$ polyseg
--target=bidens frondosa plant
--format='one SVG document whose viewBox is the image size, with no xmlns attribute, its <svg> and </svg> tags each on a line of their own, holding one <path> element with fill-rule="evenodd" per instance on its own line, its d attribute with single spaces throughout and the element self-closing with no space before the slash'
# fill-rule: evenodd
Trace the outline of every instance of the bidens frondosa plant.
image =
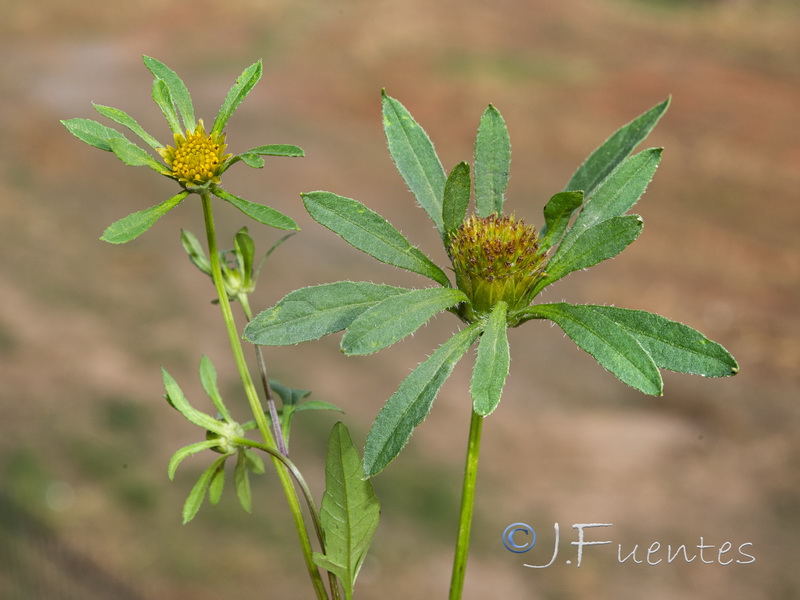
<svg viewBox="0 0 800 600">
<path fill-rule="evenodd" d="M 507 329 L 534 319 L 553 320 L 579 346 L 622 381 L 646 394 L 661 395 L 662 381 L 658 368 L 717 377 L 736 374 L 738 364 L 724 348 L 687 326 L 647 312 L 603 306 L 560 303 L 534 304 L 539 292 L 562 277 L 614 257 L 635 240 L 643 227 L 640 216 L 626 214 L 644 192 L 660 161 L 661 148 L 631 152 L 645 138 L 668 107 L 667 100 L 620 129 L 585 160 L 562 191 L 554 195 L 544 206 L 544 223 L 539 230 L 502 211 L 510 164 L 510 141 L 503 118 L 491 105 L 479 121 L 472 167 L 464 161 L 446 174 L 427 134 L 397 100 L 383 94 L 383 122 L 390 154 L 410 190 L 436 226 L 452 264 L 442 267 L 435 264 L 382 217 L 358 201 L 327 192 L 314 192 L 302 195 L 309 215 L 353 246 L 383 262 L 430 278 L 437 286 L 409 289 L 366 282 L 341 281 L 295 290 L 249 323 L 244 336 L 255 344 L 276 345 L 296 344 L 342 330 L 341 349 L 348 355 L 371 354 L 410 335 L 441 310 L 453 313 L 465 324 L 408 375 L 381 409 L 368 435 L 364 456 L 364 476 L 373 477 L 394 459 L 429 412 L 436 395 L 458 361 L 478 342 L 471 383 L 472 411 L 459 530 L 449 597 L 460 599 L 464 577 L 483 419 L 497 408 L 509 370 L 510 356 Z M 474 189 L 475 214 L 467 215 Z M 445 273 L 450 268 L 456 275 L 453 283 Z"/>
</svg>

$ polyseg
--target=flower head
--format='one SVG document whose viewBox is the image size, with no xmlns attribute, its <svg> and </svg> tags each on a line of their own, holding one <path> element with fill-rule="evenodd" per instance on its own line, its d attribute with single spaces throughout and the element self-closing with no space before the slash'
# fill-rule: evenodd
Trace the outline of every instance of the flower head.
<svg viewBox="0 0 800 600">
<path fill-rule="evenodd" d="M 180 133 L 174 133 L 175 147 L 169 146 L 157 150 L 172 170 L 171 176 L 185 186 L 201 186 L 208 183 L 219 183 L 220 165 L 233 155 L 224 153 L 226 146 L 224 133 L 212 132 L 209 136 L 205 131 L 203 120 L 199 118 L 197 126 L 194 131 L 187 130 L 185 136 Z"/>
</svg>

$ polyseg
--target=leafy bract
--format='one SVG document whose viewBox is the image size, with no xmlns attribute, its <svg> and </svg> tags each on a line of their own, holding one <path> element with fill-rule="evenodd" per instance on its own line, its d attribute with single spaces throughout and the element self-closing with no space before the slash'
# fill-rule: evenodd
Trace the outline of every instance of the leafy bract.
<svg viewBox="0 0 800 600">
<path fill-rule="evenodd" d="M 300 230 L 295 221 L 286 215 L 268 206 L 252 202 L 236 196 L 217 186 L 215 186 L 211 189 L 216 196 L 232 205 L 249 217 L 263 224 L 280 229 L 289 230 Z"/>
<path fill-rule="evenodd" d="M 566 230 L 572 215 L 583 203 L 583 192 L 579 191 L 558 192 L 552 196 L 544 208 L 545 225 L 540 232 L 541 239 L 540 244 L 543 252 L 560 242 Z"/>
<path fill-rule="evenodd" d="M 194 111 L 190 94 L 184 83 L 181 79 L 174 71 L 158 60 L 148 56 L 143 56 L 143 61 L 145 65 L 158 80 L 162 80 L 169 91 L 171 99 L 175 103 L 177 110 L 182 118 L 184 129 L 194 131 L 196 127 Z"/>
<path fill-rule="evenodd" d="M 102 115 L 119 124 L 127 128 L 139 137 L 153 149 L 157 149 L 163 147 L 161 143 L 143 129 L 135 120 L 122 110 L 97 104 L 93 104 L 94 108 Z"/>
<path fill-rule="evenodd" d="M 338 235 L 351 245 L 382 262 L 425 276 L 446 287 L 451 286 L 445 273 L 417 248 L 411 245 L 404 236 L 381 216 L 357 201 L 328 192 L 318 191 L 302 195 L 304 205 L 312 218 Z"/>
<path fill-rule="evenodd" d="M 449 234 L 460 226 L 466 215 L 469 205 L 471 188 L 470 167 L 467 162 L 461 162 L 454 167 L 447 179 L 443 194 L 443 223 L 445 232 Z"/>
<path fill-rule="evenodd" d="M 131 141 L 124 137 L 116 137 L 109 140 L 109 145 L 113 153 L 125 164 L 131 166 L 146 166 L 160 174 L 164 175 L 170 173 L 169 169 L 163 164 L 154 159 L 151 155 Z"/>
<path fill-rule="evenodd" d="M 376 475 L 388 465 L 399 453 L 408 441 L 413 431 L 426 417 L 438 392 L 458 362 L 481 333 L 481 324 L 475 323 L 460 331 L 445 342 L 426 360 L 417 367 L 400 385 L 397 390 L 388 400 L 377 416 L 368 435 L 364 455 L 364 473 L 368 478 Z"/>
<path fill-rule="evenodd" d="M 161 79 L 156 78 L 153 83 L 152 88 L 152 98 L 163 113 L 173 134 L 178 134 L 183 135 L 186 133 L 182 129 L 172 96 L 166 83 Z"/>
<path fill-rule="evenodd" d="M 342 339 L 341 346 L 346 355 L 361 355 L 373 353 L 391 345 L 414 332 L 434 315 L 463 301 L 467 301 L 466 295 L 459 290 L 448 288 L 426 288 L 393 295 L 376 304 L 360 315 L 348 328 Z"/>
<path fill-rule="evenodd" d="M 510 141 L 508 131 L 504 120 L 499 111 L 490 104 L 481 118 L 475 142 L 474 157 L 476 204 L 478 216 L 485 217 L 492 213 L 502 214 L 504 195 L 508 183 L 511 155 Z"/>
<path fill-rule="evenodd" d="M 192 520 L 199 510 L 201 506 L 206 494 L 214 479 L 219 476 L 219 472 L 224 469 L 224 464 L 227 456 L 221 456 L 212 462 L 210 466 L 206 469 L 196 483 L 185 501 L 182 513 L 183 523 L 185 524 Z M 218 500 L 221 489 L 215 489 L 215 495 L 211 498 Z"/>
<path fill-rule="evenodd" d="M 326 284 L 298 289 L 288 294 L 273 307 L 258 314 L 246 327 L 244 333 L 244 338 L 255 344 L 276 346 L 297 344 L 301 342 L 318 339 L 328 334 L 343 330 L 365 311 L 388 297 L 408 292 L 408 289 L 365 282 L 341 281 L 336 283 Z"/>
<path fill-rule="evenodd" d="M 183 191 L 159 204 L 131 214 L 111 224 L 105 231 L 101 239 L 110 243 L 119 244 L 131 241 L 149 229 L 159 219 L 176 206 L 189 195 L 189 191 Z"/>
<path fill-rule="evenodd" d="M 352 599 L 354 585 L 379 521 L 380 507 L 371 483 L 363 478 L 361 461 L 345 426 L 339 421 L 334 427 L 329 438 L 326 465 L 326 489 L 323 496 L 320 518 L 325 542 L 324 554 L 314 553 L 313 558 L 316 565 L 335 574 L 342 584 L 346 600 Z"/>
<path fill-rule="evenodd" d="M 61 122 L 73 135 L 82 141 L 92 146 L 105 151 L 111 151 L 110 139 L 125 137 L 124 135 L 116 130 L 90 119 L 78 118 L 73 119 L 63 120 Z"/>
<path fill-rule="evenodd" d="M 565 187 L 565 191 L 574 191 L 583 190 L 587 199 L 591 196 L 596 188 L 633 150 L 640 142 L 644 140 L 667 109 L 670 102 L 670 98 L 654 107 L 619 129 L 589 156 L 583 164 L 579 167 Z"/>
<path fill-rule="evenodd" d="M 260 60 L 255 63 L 244 70 L 229 91 L 219 111 L 211 130 L 211 134 L 222 132 L 230 116 L 250 92 L 259 80 L 262 74 L 262 62 Z"/>
<path fill-rule="evenodd" d="M 442 201 L 446 178 L 444 170 L 429 137 L 401 103 L 387 95 L 384 90 L 382 94 L 382 108 L 384 129 L 390 154 L 399 172 L 423 209 L 425 210 L 436 226 L 441 236 L 445 234 L 442 216 Z"/>
<path fill-rule="evenodd" d="M 478 344 L 478 349 L 471 382 L 470 390 L 473 401 L 473 411 L 479 415 L 485 417 L 495 410 L 500 401 L 504 385 L 509 372 L 510 358 L 510 352 L 507 334 L 507 304 L 501 300 L 495 305 L 486 322 L 486 326 Z"/>
</svg>

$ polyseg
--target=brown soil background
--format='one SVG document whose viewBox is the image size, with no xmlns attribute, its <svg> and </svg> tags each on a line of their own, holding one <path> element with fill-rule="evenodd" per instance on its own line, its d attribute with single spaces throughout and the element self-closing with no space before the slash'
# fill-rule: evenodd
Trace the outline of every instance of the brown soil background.
<svg viewBox="0 0 800 600">
<path fill-rule="evenodd" d="M 738 377 L 718 381 L 665 373 L 665 397 L 645 398 L 612 378 L 554 328 L 535 322 L 512 332 L 512 371 L 501 407 L 486 423 L 466 598 L 595 599 L 788 599 L 800 596 L 796 558 L 800 524 L 798 409 L 800 224 L 800 15 L 794 2 L 470 1 L 201 1 L 112 3 L 2 2 L 0 85 L 0 228 L 0 490 L 5 506 L 0 533 L 0 596 L 8 599 L 124 597 L 98 591 L 103 579 L 150 598 L 311 598 L 282 496 L 271 474 L 256 482 L 254 515 L 243 514 L 231 493 L 188 526 L 180 525 L 180 506 L 206 459 L 187 460 L 171 484 L 165 466 L 174 449 L 197 440 L 197 432 L 163 402 L 158 366 L 167 366 L 196 405 L 204 406 L 195 366 L 204 352 L 216 362 L 230 403 L 240 402 L 210 283 L 190 267 L 178 243 L 180 227 L 202 233 L 199 207 L 189 200 L 138 241 L 118 248 L 97 241 L 106 224 L 176 193 L 168 181 L 79 143 L 60 126 L 58 119 L 94 116 L 90 102 L 123 108 L 164 142 L 168 131 L 149 95 L 151 78 L 139 59 L 143 53 L 164 60 L 188 82 L 199 115 L 210 121 L 230 84 L 246 65 L 264 58 L 264 78 L 229 123 L 228 138 L 232 152 L 267 143 L 294 143 L 306 149 L 307 159 L 272 159 L 261 172 L 239 167 L 226 175 L 227 188 L 251 200 L 267 203 L 295 217 L 304 229 L 272 256 L 253 303 L 263 309 L 295 287 L 347 278 L 417 286 L 423 282 L 361 255 L 305 216 L 297 193 L 321 188 L 359 199 L 385 216 L 436 260 L 443 258 L 435 233 L 391 164 L 381 130 L 379 90 L 400 99 L 430 134 L 447 169 L 470 157 L 477 119 L 490 101 L 502 111 L 511 132 L 513 157 L 507 208 L 539 224 L 542 206 L 590 151 L 616 128 L 671 94 L 674 104 L 647 143 L 667 148 L 659 172 L 637 209 L 647 223 L 641 239 L 617 259 L 558 283 L 543 298 L 648 309 L 697 327 L 732 351 L 742 366 Z M 468 359 L 456 371 L 403 455 L 375 481 L 384 516 L 357 590 L 358 598 L 443 598 L 447 590 L 467 422 Z M 267 352 L 274 377 L 340 406 L 359 446 L 383 401 L 409 371 L 457 325 L 443 316 L 397 347 L 371 357 L 344 358 L 334 338 Z M 694 545 L 715 545 L 752 543 L 753 565 L 706 563 L 618 564 L 615 544 L 642 552 L 653 542 Z M 297 418 L 292 452 L 319 497 L 322 490 L 321 454 L 335 415 L 306 413 Z M 543 544 L 524 556 L 510 553 L 499 542 L 504 527 L 519 520 L 534 525 Z M 586 549 L 581 569 L 574 566 L 573 523 L 614 523 L 592 539 L 612 539 L 614 545 Z M 218 211 L 222 240 L 245 223 L 238 213 L 225 204 Z M 544 564 L 551 557 L 553 522 L 561 524 L 561 556 L 549 569 L 529 570 L 522 563 Z M 279 234 L 250 226 L 258 247 L 265 250 Z"/>
</svg>

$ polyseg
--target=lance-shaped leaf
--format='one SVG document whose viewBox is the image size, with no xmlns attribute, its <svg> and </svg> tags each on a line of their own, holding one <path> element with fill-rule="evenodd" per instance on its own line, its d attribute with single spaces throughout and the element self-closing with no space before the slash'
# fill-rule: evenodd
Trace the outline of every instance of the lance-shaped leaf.
<svg viewBox="0 0 800 600">
<path fill-rule="evenodd" d="M 127 128 L 139 137 L 153 149 L 157 149 L 163 147 L 161 143 L 143 129 L 135 120 L 122 110 L 97 104 L 93 104 L 94 108 L 102 115 Z"/>
<path fill-rule="evenodd" d="M 740 368 L 733 356 L 719 344 L 706 338 L 702 333 L 688 326 L 649 312 L 606 306 L 590 306 L 592 310 L 605 316 L 626 329 L 650 355 L 658 367 L 678 372 L 701 375 L 708 377 L 722 377 L 735 375 Z"/>
<path fill-rule="evenodd" d="M 131 241 L 149 229 L 159 219 L 176 206 L 189 195 L 189 191 L 184 191 L 161 203 L 129 215 L 111 224 L 105 231 L 101 239 L 110 243 L 119 244 Z"/>
<path fill-rule="evenodd" d="M 250 167 L 255 168 L 262 168 L 265 162 L 262 156 L 291 157 L 301 157 L 305 156 L 303 150 L 297 146 L 282 144 L 266 145 L 253 148 L 237 156 L 234 160 L 241 160 Z"/>
<path fill-rule="evenodd" d="M 371 478 L 385 468 L 399 453 L 408 441 L 413 431 L 427 416 L 438 392 L 456 365 L 481 333 L 481 324 L 475 323 L 457 333 L 444 343 L 426 360 L 422 363 L 403 381 L 378 414 L 368 435 L 364 455 L 364 475 Z"/>
<path fill-rule="evenodd" d="M 612 372 L 618 379 L 644 393 L 651 395 L 661 395 L 663 387 L 661 376 L 653 359 L 647 351 L 627 329 L 596 310 L 591 306 L 557 303 L 536 305 L 526 310 L 534 318 L 549 319 L 557 324 L 577 345 L 595 358 L 601 366 Z"/>
<path fill-rule="evenodd" d="M 155 159 L 143 149 L 124 137 L 109 139 L 109 145 L 113 153 L 124 163 L 130 166 L 146 166 L 163 175 L 170 174 L 169 168 Z"/>
<path fill-rule="evenodd" d="M 638 200 L 644 193 L 660 161 L 662 149 L 657 148 L 645 150 L 626 159 L 597 187 L 594 193 L 585 203 L 573 225 L 565 235 L 557 254 L 567 250 L 581 233 L 603 221 L 625 214 Z"/>
<path fill-rule="evenodd" d="M 384 129 L 390 154 L 399 172 L 423 209 L 425 210 L 436 226 L 441 236 L 445 236 L 442 216 L 442 208 L 443 194 L 446 178 L 442 165 L 427 134 L 400 102 L 390 97 L 383 90 L 382 95 L 382 106 Z"/>
<path fill-rule="evenodd" d="M 251 202 L 236 196 L 217 186 L 212 187 L 213 194 L 232 205 L 249 217 L 263 224 L 280 229 L 289 230 L 299 230 L 299 227 L 294 220 L 280 212 L 268 206 Z"/>
<path fill-rule="evenodd" d="M 362 355 L 374 353 L 393 344 L 414 332 L 436 314 L 461 302 L 468 301 L 466 295 L 459 290 L 448 288 L 425 288 L 391 296 L 370 308 L 353 321 L 342 338 L 341 347 L 344 353 L 350 355 Z"/>
<path fill-rule="evenodd" d="M 469 163 L 461 162 L 454 167 L 446 181 L 443 198 L 443 221 L 445 232 L 450 233 L 460 226 L 466 215 L 470 199 L 471 185 Z"/>
<path fill-rule="evenodd" d="M 193 105 L 190 94 L 184 83 L 181 79 L 174 71 L 158 60 L 147 56 L 143 56 L 143 61 L 145 65 L 157 79 L 163 80 L 178 111 L 183 120 L 184 128 L 188 130 L 194 131 L 196 127 Z"/>
<path fill-rule="evenodd" d="M 222 133 L 229 117 L 250 92 L 259 80 L 262 74 L 262 62 L 260 60 L 255 63 L 244 70 L 229 91 L 221 107 L 213 125 L 210 133 Z"/>
<path fill-rule="evenodd" d="M 507 306 L 506 302 L 500 301 L 493 308 L 487 320 L 483 334 L 479 340 L 477 354 L 472 376 L 470 390 L 473 401 L 473 410 L 479 415 L 485 417 L 492 413 L 499 403 L 504 385 L 509 372 L 510 358 L 510 352 L 507 334 L 507 322 L 506 318 Z"/>
<path fill-rule="evenodd" d="M 186 500 L 182 511 L 183 523 L 185 524 L 192 520 L 199 510 L 205 497 L 206 492 L 220 469 L 224 469 L 224 463 L 227 457 L 222 455 L 214 461 L 203 473 L 194 486 Z"/>
<path fill-rule="evenodd" d="M 475 182 L 477 214 L 481 217 L 485 217 L 493 213 L 502 214 L 504 195 L 508 183 L 511 155 L 510 141 L 508 131 L 504 120 L 499 111 L 490 104 L 481 118 L 476 138 L 474 152 Z"/>
<path fill-rule="evenodd" d="M 351 245 L 380 261 L 427 277 L 446 287 L 450 287 L 449 280 L 442 270 L 417 248 L 411 245 L 403 235 L 382 217 L 358 201 L 328 192 L 318 191 L 302 195 L 304 205 L 311 216 L 318 222 L 340 236 Z"/>
<path fill-rule="evenodd" d="M 669 98 L 619 129 L 587 158 L 574 174 L 565 188 L 565 192 L 583 190 L 587 198 L 591 196 L 595 189 L 633 150 L 640 142 L 644 140 L 667 109 L 670 102 Z"/>
<path fill-rule="evenodd" d="M 237 460 L 234 471 L 234 485 L 236 493 L 242 507 L 246 512 L 250 513 L 252 509 L 251 489 L 249 475 L 248 460 L 246 451 L 240 450 L 237 456 Z"/>
<path fill-rule="evenodd" d="M 212 361 L 204 354 L 201 358 L 199 370 L 201 383 L 203 388 L 224 420 L 229 423 L 234 422 L 222 399 L 217 382 L 217 373 Z"/>
<path fill-rule="evenodd" d="M 218 440 L 213 439 L 194 443 L 181 448 L 173 454 L 168 464 L 168 475 L 170 480 L 173 480 L 177 468 L 182 461 L 192 455 L 214 447 L 218 445 Z"/>
<path fill-rule="evenodd" d="M 93 120 L 80 118 L 74 118 L 60 121 L 73 135 L 82 141 L 94 147 L 107 151 L 111 151 L 110 140 L 116 138 L 124 138 L 123 134 L 113 129 Z"/>
<path fill-rule="evenodd" d="M 208 488 L 209 501 L 212 505 L 216 506 L 220 501 L 224 487 L 225 477 L 224 463 L 216 469 L 210 480 Z"/>
<path fill-rule="evenodd" d="M 181 229 L 181 241 L 183 247 L 193 264 L 202 272 L 210 276 L 212 272 L 210 261 L 206 255 L 204 250 L 196 236 L 187 230 Z"/>
<path fill-rule="evenodd" d="M 351 600 L 354 585 L 379 521 L 380 507 L 370 482 L 362 478 L 361 461 L 345 426 L 340 422 L 334 426 L 329 439 L 326 466 L 326 489 L 323 497 L 320 517 L 325 543 L 325 554 L 314 553 L 313 558 L 316 565 L 332 573 L 341 581 L 346 600 Z"/>
<path fill-rule="evenodd" d="M 407 289 L 367 282 L 342 281 L 334 283 L 302 288 L 289 293 L 273 307 L 258 314 L 246 327 L 244 333 L 244 338 L 255 344 L 276 346 L 291 345 L 318 339 L 324 336 L 347 328 L 359 315 L 379 302 L 391 296 L 407 292 Z"/>
<path fill-rule="evenodd" d="M 562 252 L 560 248 L 547 265 L 545 276 L 537 282 L 532 295 L 536 294 L 545 287 L 572 272 L 592 266 L 617 255 L 635 240 L 641 232 L 643 225 L 641 218 L 637 215 L 627 215 L 607 220 L 585 231 L 579 235 L 568 249 Z"/>
<path fill-rule="evenodd" d="M 167 85 L 163 80 L 158 78 L 154 80 L 152 88 L 152 98 L 161 110 L 167 121 L 173 134 L 179 134 L 184 135 L 184 130 L 182 130 L 176 110 L 173 98 Z"/>
<path fill-rule="evenodd" d="M 583 191 L 569 191 L 567 192 L 560 192 L 552 196 L 544 208 L 545 225 L 540 232 L 541 238 L 541 249 L 545 251 L 559 243 L 565 232 L 572 215 L 583 203 Z"/>
<path fill-rule="evenodd" d="M 190 422 L 204 429 L 223 435 L 225 431 L 224 424 L 217 420 L 191 406 L 178 385 L 172 377 L 166 370 L 162 368 L 162 375 L 167 394 L 167 398 L 170 404 L 184 416 Z"/>
</svg>

